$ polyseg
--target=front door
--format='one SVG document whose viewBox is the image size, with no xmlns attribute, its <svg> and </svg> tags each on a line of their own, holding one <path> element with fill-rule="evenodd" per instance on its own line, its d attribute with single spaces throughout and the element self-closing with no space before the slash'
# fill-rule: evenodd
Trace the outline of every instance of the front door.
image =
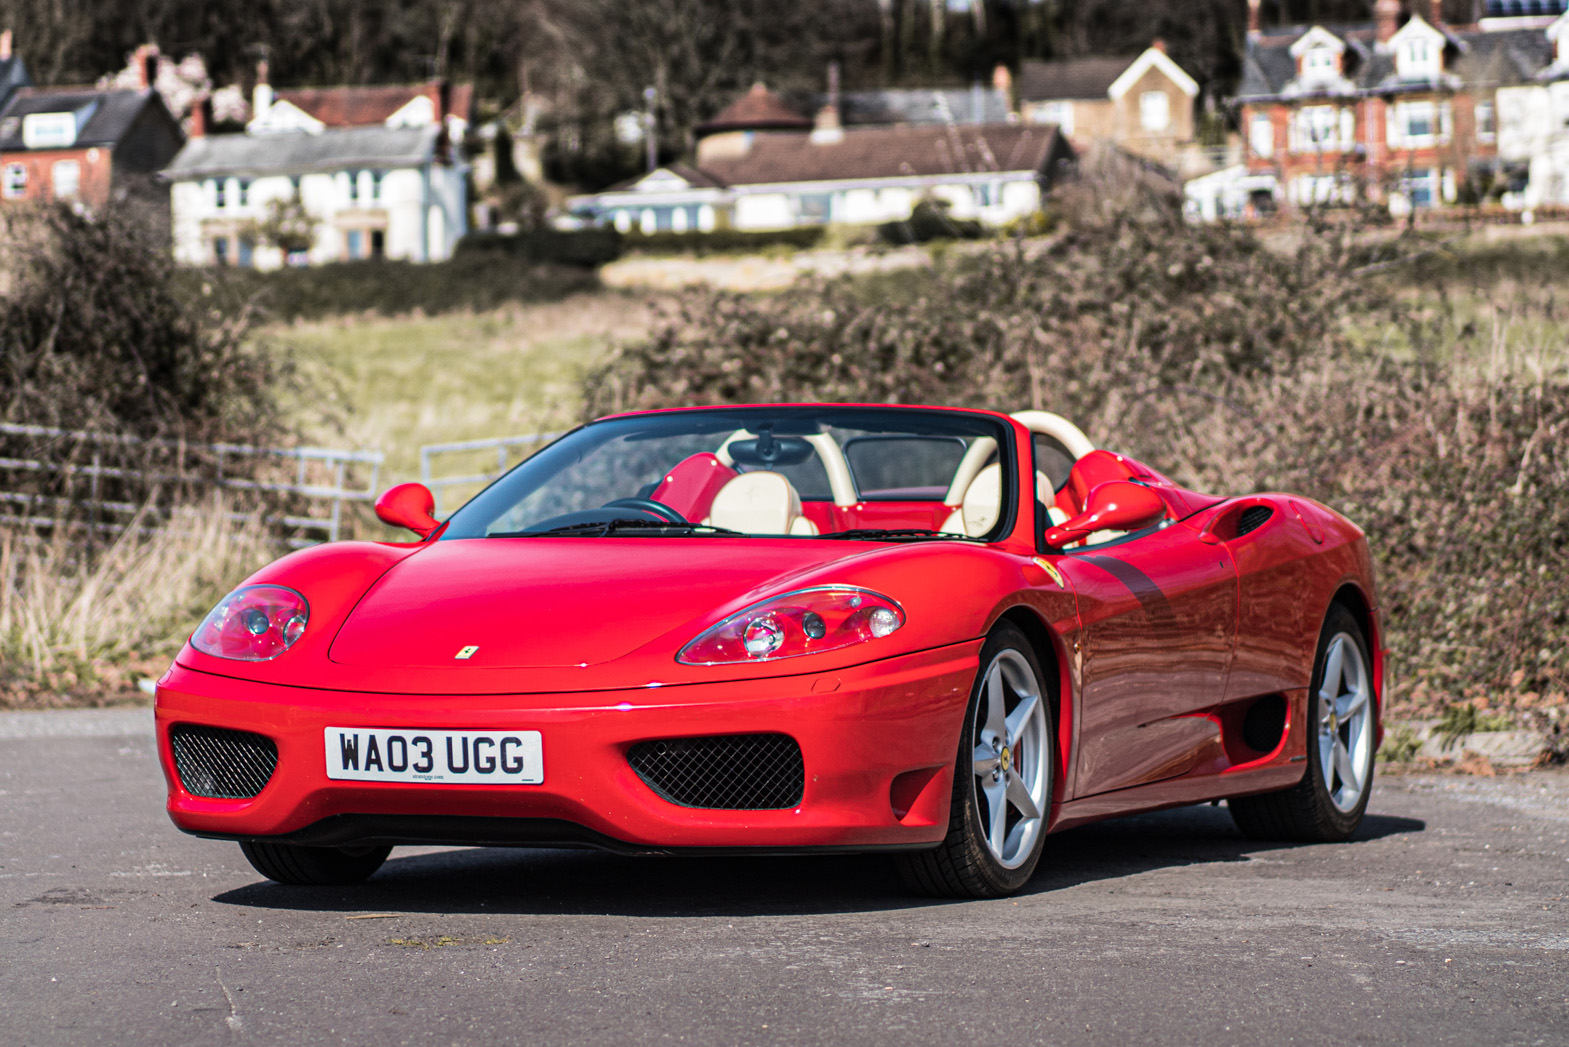
<svg viewBox="0 0 1569 1047">
<path fill-rule="evenodd" d="M 1083 797 L 1184 774 L 1217 741 L 1218 725 L 1200 714 L 1223 701 L 1234 643 L 1238 609 L 1238 573 L 1227 549 L 1198 542 L 1198 531 L 1180 522 L 1146 534 L 1061 555 L 1054 560 L 1076 589 L 1084 644 L 1080 694 L 1079 756 L 1074 795 Z"/>
</svg>

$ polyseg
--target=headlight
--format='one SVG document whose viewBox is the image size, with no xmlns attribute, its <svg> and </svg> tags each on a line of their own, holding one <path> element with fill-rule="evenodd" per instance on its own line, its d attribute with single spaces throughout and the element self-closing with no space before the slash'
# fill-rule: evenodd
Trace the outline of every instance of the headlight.
<svg viewBox="0 0 1569 1047">
<path fill-rule="evenodd" d="M 846 586 L 826 586 L 779 595 L 753 605 L 705 631 L 683 648 L 676 658 L 681 663 L 697 665 L 731 664 L 773 660 L 832 651 L 889 635 L 904 625 L 904 613 L 897 603 L 875 592 Z"/>
<path fill-rule="evenodd" d="M 248 661 L 267 661 L 276 658 L 300 639 L 308 623 L 309 607 L 304 597 L 293 590 L 276 585 L 255 585 L 241 588 L 228 595 L 206 616 L 191 638 L 192 646 L 203 653 L 224 658 Z"/>
</svg>

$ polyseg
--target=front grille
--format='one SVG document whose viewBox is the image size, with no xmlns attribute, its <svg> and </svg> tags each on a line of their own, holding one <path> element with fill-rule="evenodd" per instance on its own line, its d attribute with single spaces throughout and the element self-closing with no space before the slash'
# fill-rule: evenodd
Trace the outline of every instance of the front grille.
<svg viewBox="0 0 1569 1047">
<path fill-rule="evenodd" d="M 628 761 L 641 779 L 663 798 L 680 806 L 715 809 L 769 809 L 792 808 L 801 802 L 804 788 L 804 766 L 800 747 L 794 739 L 782 734 L 742 734 L 639 742 L 628 751 Z"/>
<path fill-rule="evenodd" d="M 278 756 L 276 745 L 271 739 L 258 734 L 198 725 L 179 724 L 170 728 L 170 741 L 176 766 L 182 785 L 192 795 L 209 798 L 244 799 L 256 796 L 267 784 L 277 764 Z"/>
<path fill-rule="evenodd" d="M 1263 505 L 1255 505 L 1244 510 L 1240 517 L 1237 533 L 1239 537 L 1256 529 L 1268 520 L 1273 514 L 1273 509 Z"/>
</svg>

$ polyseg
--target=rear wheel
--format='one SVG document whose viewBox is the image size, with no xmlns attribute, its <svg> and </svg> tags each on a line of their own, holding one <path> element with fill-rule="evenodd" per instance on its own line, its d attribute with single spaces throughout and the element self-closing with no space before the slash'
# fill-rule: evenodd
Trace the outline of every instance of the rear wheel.
<svg viewBox="0 0 1569 1047">
<path fill-rule="evenodd" d="M 253 840 L 239 843 L 243 854 L 256 871 L 278 883 L 292 885 L 348 885 L 363 882 L 378 870 L 390 854 L 391 846 L 375 846 L 359 848 L 314 847 Z"/>
<path fill-rule="evenodd" d="M 1363 819 L 1372 786 L 1376 706 L 1367 641 L 1353 615 L 1340 604 L 1332 605 L 1321 632 L 1308 704 L 1309 720 L 1308 764 L 1301 782 L 1289 789 L 1258 796 L 1234 798 L 1227 802 L 1235 822 L 1244 833 L 1257 838 L 1318 842 L 1342 841 L 1353 835 Z"/>
<path fill-rule="evenodd" d="M 982 649 L 978 674 L 967 711 L 956 764 L 947 837 L 936 849 L 898 856 L 900 871 L 908 886 L 921 893 L 949 897 L 996 898 L 1016 891 L 1030 879 L 1041 856 L 1051 795 L 1053 743 L 1043 674 L 1029 642 L 1018 628 L 1006 623 L 995 629 Z"/>
</svg>

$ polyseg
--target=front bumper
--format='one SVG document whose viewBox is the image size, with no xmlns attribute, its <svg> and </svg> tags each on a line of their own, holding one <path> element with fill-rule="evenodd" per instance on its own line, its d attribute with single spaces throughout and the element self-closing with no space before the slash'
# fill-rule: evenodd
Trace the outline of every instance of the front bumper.
<svg viewBox="0 0 1569 1047">
<path fill-rule="evenodd" d="M 798 675 L 740 682 L 589 692 L 455 697 L 347 692 L 261 684 L 175 667 L 158 686 L 156 712 L 160 759 L 168 782 L 168 813 L 180 829 L 200 835 L 236 839 L 284 837 L 307 843 L 429 843 L 588 844 L 617 850 L 879 848 L 937 843 L 945 835 L 955 753 L 982 641 L 975 640 L 821 675 Z M 340 781 L 327 778 L 322 732 L 327 726 L 451 730 L 538 730 L 543 734 L 545 777 L 541 785 L 470 785 Z M 642 740 L 750 733 L 785 733 L 799 743 L 806 772 L 800 805 L 781 810 L 718 810 L 678 806 L 655 793 L 627 763 L 626 750 Z M 171 754 L 169 728 L 178 723 L 251 731 L 274 739 L 279 763 L 268 784 L 251 800 L 196 797 L 183 788 Z"/>
</svg>

